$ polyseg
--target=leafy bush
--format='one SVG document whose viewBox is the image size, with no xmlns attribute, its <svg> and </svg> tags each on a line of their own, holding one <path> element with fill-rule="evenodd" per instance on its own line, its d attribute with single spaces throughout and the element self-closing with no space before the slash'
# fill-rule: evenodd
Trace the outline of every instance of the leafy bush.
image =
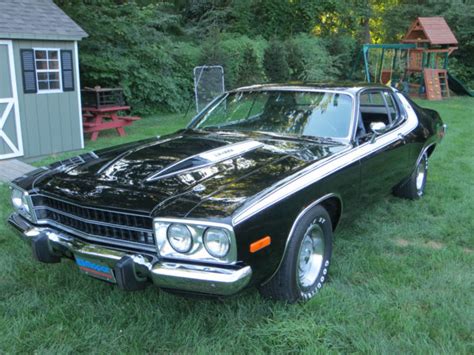
<svg viewBox="0 0 474 355">
<path fill-rule="evenodd" d="M 323 40 L 314 36 L 303 34 L 301 34 L 287 41 L 287 48 L 289 55 L 289 60 L 291 71 L 291 79 L 295 80 L 310 81 L 314 82 L 321 81 L 331 81 L 339 74 L 338 70 L 335 68 L 333 59 L 326 48 Z"/>
<path fill-rule="evenodd" d="M 153 4 L 142 7 L 133 2 L 117 5 L 112 2 L 104 1 L 91 4 L 76 3 L 64 8 L 88 32 L 89 37 L 80 42 L 81 60 L 81 78 L 83 86 L 122 87 L 128 102 L 136 112 L 143 113 L 154 112 L 160 109 L 172 111 L 182 110 L 192 95 L 192 66 L 197 62 L 199 50 L 197 46 L 184 42 L 175 42 L 172 37 L 180 34 L 180 17 L 168 12 L 166 6 Z"/>
<path fill-rule="evenodd" d="M 262 62 L 264 49 L 266 45 L 266 41 L 260 38 L 252 40 L 246 36 L 231 34 L 224 35 L 216 35 L 205 42 L 202 47 L 202 53 L 199 65 L 222 65 L 224 68 L 226 88 L 234 88 L 238 86 L 251 84 L 263 80 Z"/>
</svg>

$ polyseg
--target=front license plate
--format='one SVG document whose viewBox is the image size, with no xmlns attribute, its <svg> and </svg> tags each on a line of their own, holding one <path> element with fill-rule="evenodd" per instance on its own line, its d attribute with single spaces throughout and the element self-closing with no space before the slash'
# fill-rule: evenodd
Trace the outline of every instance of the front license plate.
<svg viewBox="0 0 474 355">
<path fill-rule="evenodd" d="M 99 279 L 114 283 L 116 282 L 114 274 L 112 269 L 108 266 L 104 264 L 81 257 L 76 256 L 75 260 L 81 272 Z"/>
</svg>

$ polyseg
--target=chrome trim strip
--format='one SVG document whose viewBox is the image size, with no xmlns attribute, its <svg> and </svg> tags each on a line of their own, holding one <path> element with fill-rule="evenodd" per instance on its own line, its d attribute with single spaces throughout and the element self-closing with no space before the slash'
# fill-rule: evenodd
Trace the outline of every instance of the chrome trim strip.
<svg viewBox="0 0 474 355">
<path fill-rule="evenodd" d="M 415 168 L 416 170 L 416 168 L 420 162 L 423 156 L 427 151 L 429 148 L 437 144 L 439 142 L 433 142 L 424 147 L 419 154 L 419 155 L 416 161 L 414 169 Z"/>
<path fill-rule="evenodd" d="M 274 273 L 266 280 L 261 284 L 263 285 L 269 282 L 276 274 L 279 270 L 282 264 L 287 253 L 288 247 L 292 238 L 294 234 L 294 231 L 297 225 L 307 212 L 313 208 L 313 207 L 330 198 L 336 197 L 340 201 L 341 205 L 341 216 L 343 211 L 343 203 L 340 195 L 334 193 L 330 193 L 323 196 L 310 204 L 301 211 L 298 215 L 293 223 L 287 238 L 285 245 L 283 254 L 279 264 L 276 269 Z"/>
<path fill-rule="evenodd" d="M 208 262 L 229 265 L 237 263 L 237 248 L 235 234 L 232 226 L 224 223 L 212 222 L 205 220 L 181 218 L 155 218 L 153 223 L 156 243 L 156 250 L 159 256 L 180 260 Z M 210 227 L 223 228 L 229 232 L 231 242 L 229 251 L 225 257 L 221 258 L 216 258 L 208 253 L 204 245 L 202 238 L 205 230 Z M 193 246 L 190 252 L 185 254 L 176 252 L 169 244 L 166 233 L 168 226 L 173 223 L 185 224 L 190 230 L 193 237 Z"/>
<path fill-rule="evenodd" d="M 367 142 L 359 146 L 342 151 L 335 157 L 330 157 L 319 161 L 310 166 L 295 176 L 288 178 L 287 182 L 261 199 L 237 213 L 232 220 L 232 225 L 237 225 L 263 210 L 277 203 L 285 198 L 302 189 L 355 162 L 395 142 L 400 139 L 400 134 L 406 135 L 413 131 L 418 125 L 418 119 L 415 112 L 406 99 L 399 93 L 397 93 L 408 114 L 407 120 L 403 124 L 385 134 L 378 136 L 374 142 Z"/>
<path fill-rule="evenodd" d="M 130 226 L 126 225 L 116 224 L 105 222 L 90 219 L 86 219 L 66 212 L 49 207 L 45 206 L 37 206 L 33 209 L 38 210 L 48 210 L 65 216 L 71 218 L 78 220 L 82 222 L 97 225 L 101 225 L 109 227 L 114 228 L 144 232 L 153 232 L 152 228 L 150 229 Z M 37 221 L 39 222 L 55 221 L 50 219 L 41 219 Z"/>
</svg>

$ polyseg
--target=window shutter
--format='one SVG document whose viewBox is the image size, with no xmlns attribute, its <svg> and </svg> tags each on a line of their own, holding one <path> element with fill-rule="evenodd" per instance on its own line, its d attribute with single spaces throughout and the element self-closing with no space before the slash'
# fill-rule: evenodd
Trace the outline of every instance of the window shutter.
<svg viewBox="0 0 474 355">
<path fill-rule="evenodd" d="M 61 50 L 61 61 L 62 77 L 63 91 L 74 91 L 74 76 L 73 61 L 73 57 L 72 50 Z"/>
<path fill-rule="evenodd" d="M 34 51 L 31 49 L 21 49 L 20 52 L 22 69 L 23 77 L 23 85 L 24 93 L 37 93 L 36 78 L 35 62 L 34 55 Z"/>
</svg>

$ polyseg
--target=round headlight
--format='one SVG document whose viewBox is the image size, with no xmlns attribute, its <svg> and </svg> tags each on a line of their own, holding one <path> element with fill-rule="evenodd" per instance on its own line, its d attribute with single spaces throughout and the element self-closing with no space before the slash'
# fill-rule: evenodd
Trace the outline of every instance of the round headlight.
<svg viewBox="0 0 474 355">
<path fill-rule="evenodd" d="M 225 229 L 215 228 L 208 228 L 205 232 L 203 238 L 204 245 L 209 254 L 217 258 L 221 258 L 227 255 L 229 251 L 230 247 L 230 242 L 231 244 L 229 233 Z"/>
<path fill-rule="evenodd" d="M 13 188 L 11 197 L 13 206 L 17 209 L 21 209 L 23 205 L 23 192 L 19 190 Z"/>
<path fill-rule="evenodd" d="M 17 189 L 13 189 L 11 197 L 12 203 L 15 209 L 18 210 L 24 211 L 29 213 L 29 208 L 28 204 L 26 200 L 26 196 L 23 191 Z"/>
<path fill-rule="evenodd" d="M 186 253 L 190 251 L 192 247 L 193 242 L 191 233 L 189 229 L 185 225 L 181 224 L 171 224 L 167 230 L 167 238 L 172 248 L 178 252 L 182 253 Z"/>
</svg>

